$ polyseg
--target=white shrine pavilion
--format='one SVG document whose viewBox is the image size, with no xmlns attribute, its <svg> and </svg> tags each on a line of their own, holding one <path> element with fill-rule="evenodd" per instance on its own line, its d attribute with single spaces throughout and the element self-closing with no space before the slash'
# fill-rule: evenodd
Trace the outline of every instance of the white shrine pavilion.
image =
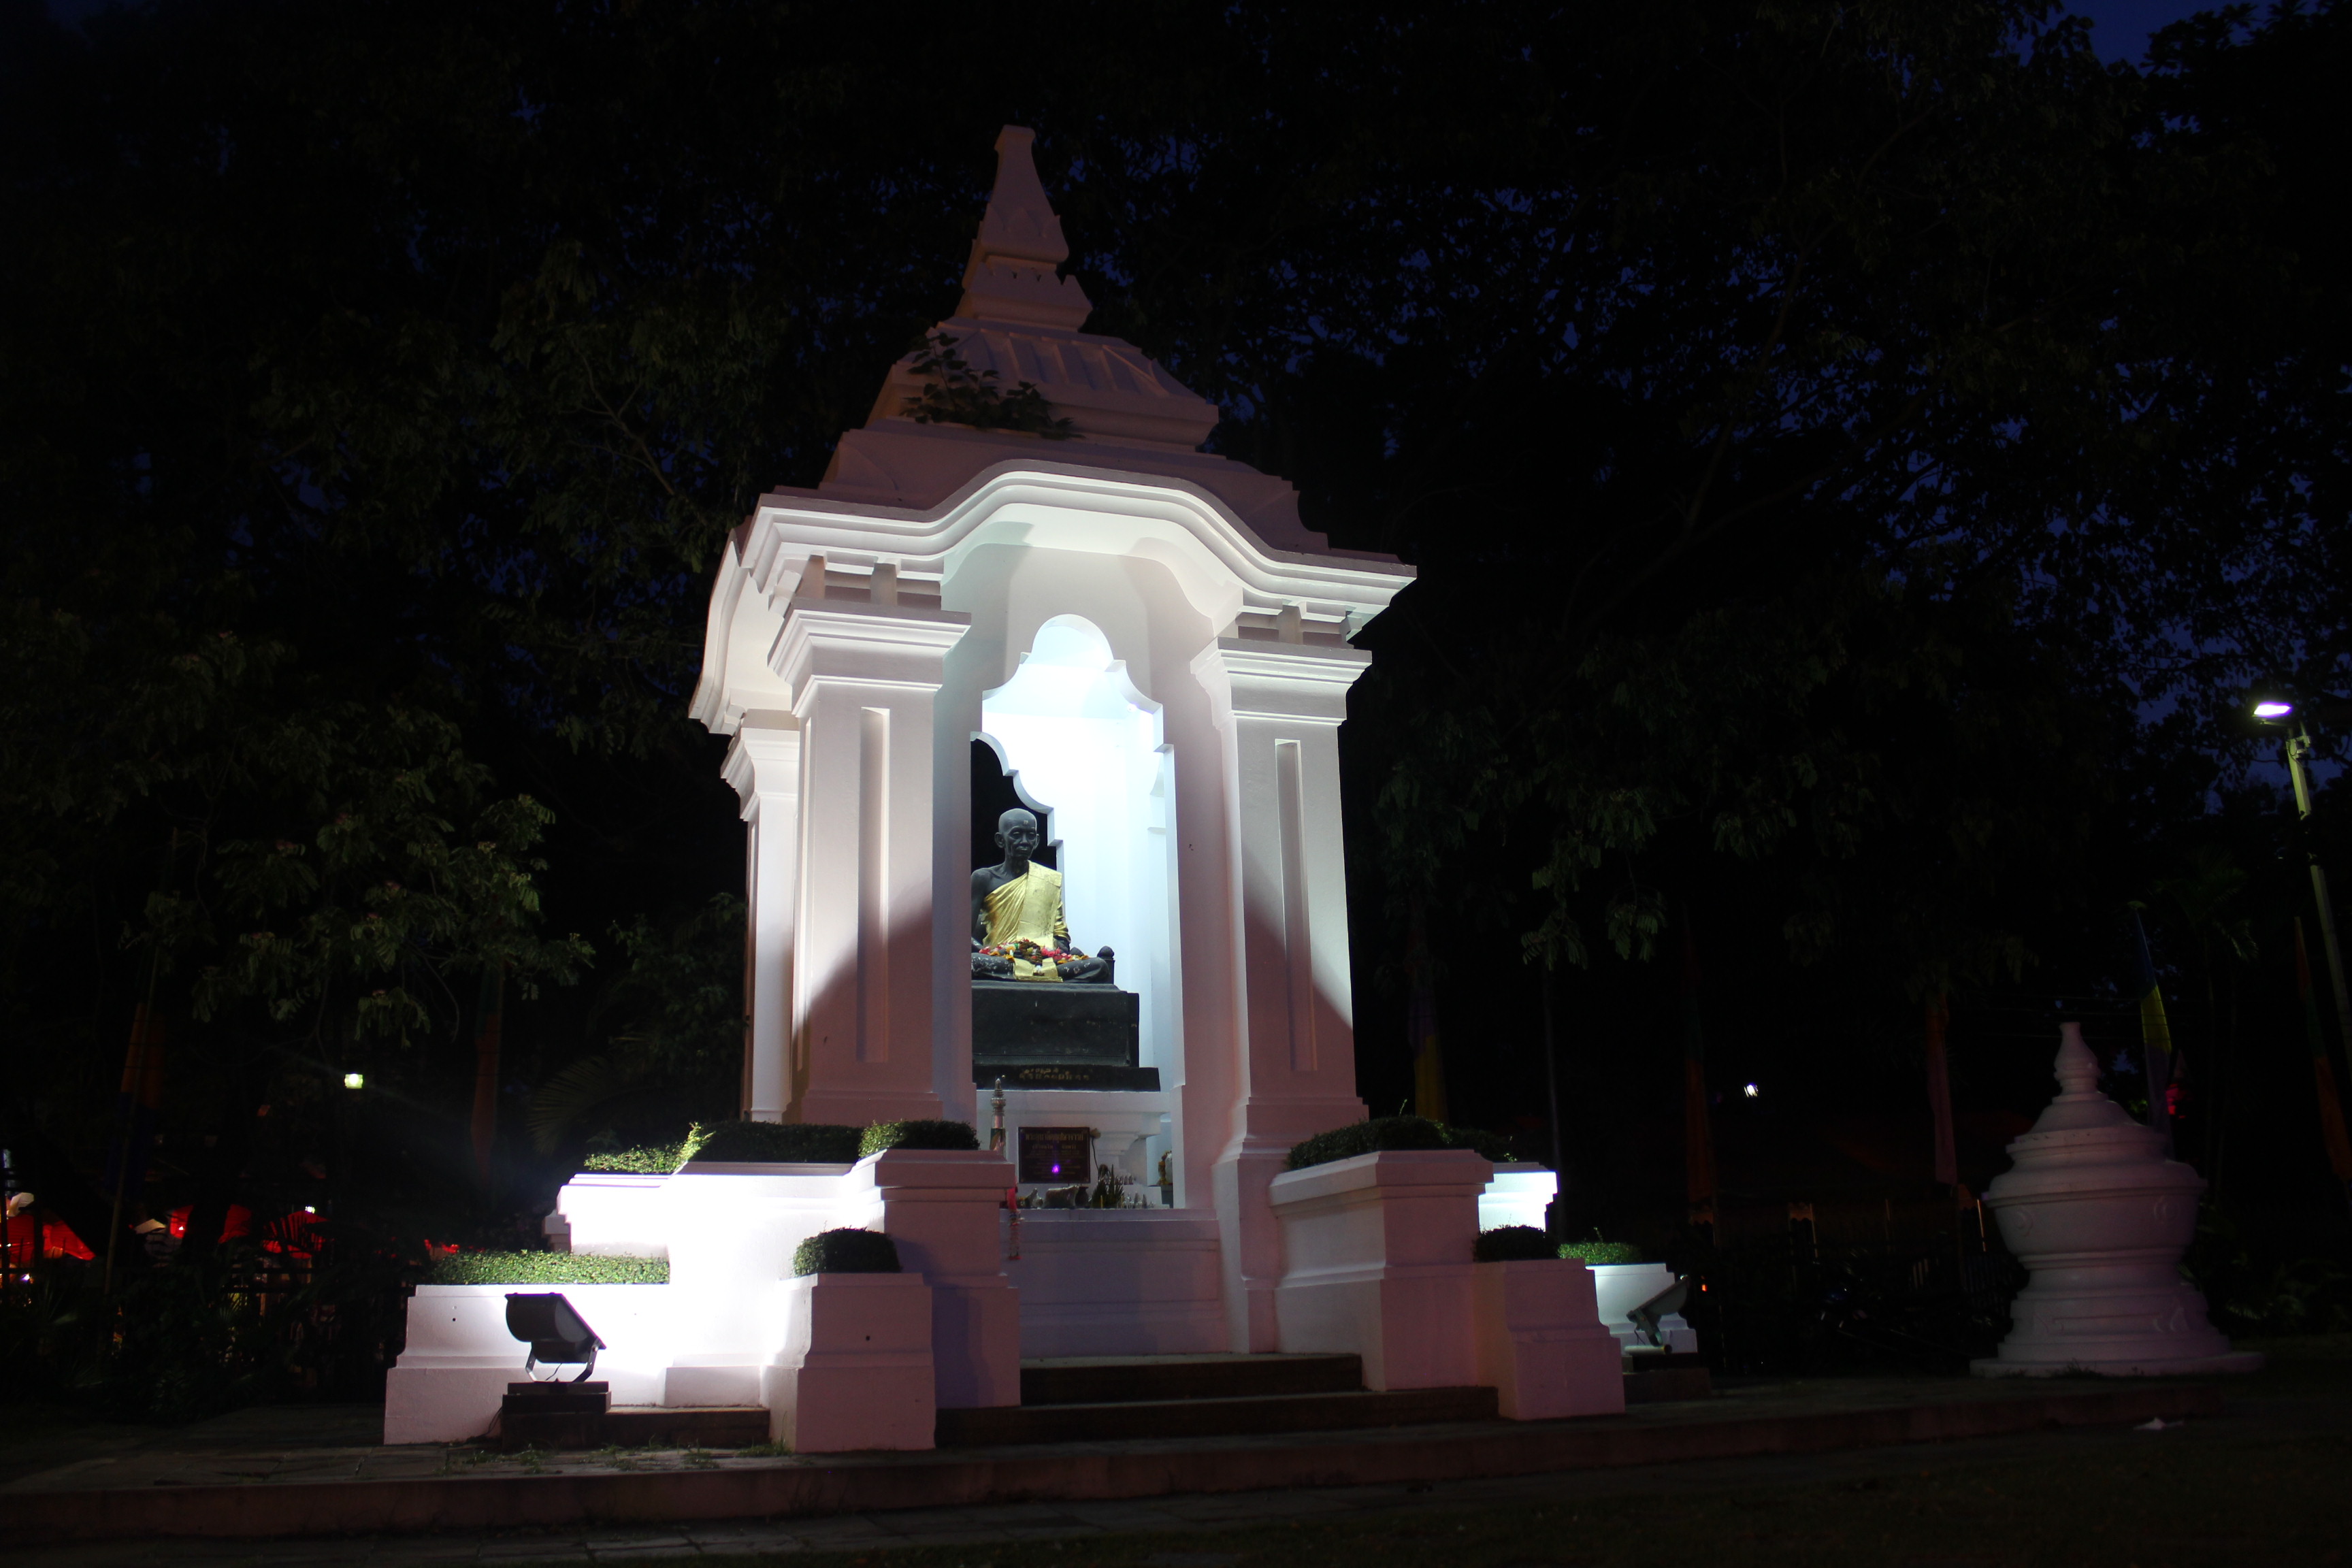
<svg viewBox="0 0 2352 1568">
<path fill-rule="evenodd" d="M 1119 1172 L 1148 1207 L 1009 1209 L 1017 1168 L 1001 1153 L 895 1149 L 845 1166 L 690 1163 L 671 1176 L 581 1175 L 552 1218 L 575 1251 L 667 1256 L 668 1286 L 575 1286 L 565 1292 L 606 1341 L 597 1369 L 620 1405 L 764 1405 L 796 1449 L 929 1447 L 932 1412 L 1018 1405 L 1024 1360 L 1293 1352 L 1358 1354 L 1367 1390 L 1495 1388 L 1493 1409 L 1523 1418 L 1622 1408 L 1618 1342 L 1598 1319 L 1592 1275 L 1573 1261 L 1472 1262 L 1480 1226 L 1541 1223 L 1554 1178 L 1539 1167 L 1496 1168 L 1468 1149 L 1382 1152 L 1286 1173 L 1293 1144 L 1366 1116 L 1356 1089 L 1336 731 L 1369 657 L 1349 642 L 1412 577 L 1394 558 L 1333 549 L 1302 524 L 1289 483 L 1201 449 L 1219 414 L 1130 343 L 1082 331 L 1090 309 L 1031 160 L 1031 132 L 1009 126 L 956 312 L 930 334 L 1003 390 L 1031 383 L 1064 427 L 1052 435 L 918 420 L 928 381 L 912 353 L 891 368 L 865 426 L 846 432 L 818 486 L 768 493 L 730 538 L 712 595 L 695 717 L 731 741 L 724 766 L 749 828 L 749 1024 L 742 1112 L 750 1120 L 853 1125 L 919 1118 L 990 1123 L 973 1058 L 974 743 L 985 743 L 1056 847 L 1075 937 L 1118 951 L 1117 984 L 1134 996 L 1134 1085 L 1003 1089 L 1010 1154 L 1028 1130 L 1084 1131 L 1089 1163 Z M 449 1440 L 482 1430 L 520 1360 L 503 1334 L 499 1286 L 421 1287 L 387 1399 L 387 1441 Z M 794 1244 L 839 1225 L 890 1234 L 905 1275 L 789 1277 Z"/>
<path fill-rule="evenodd" d="M 712 601 L 696 718 L 734 740 L 725 766 L 749 823 L 752 975 L 745 1111 L 752 1119 L 855 1123 L 922 1116 L 986 1122 L 975 1092 L 969 994 L 970 746 L 985 736 L 1051 816 L 1076 933 L 1120 953 L 1119 983 L 1140 994 L 1142 1062 L 1160 1070 L 1159 1092 L 1012 1089 L 1008 1128 L 1049 1121 L 1099 1130 L 1098 1157 L 1149 1186 L 1169 1152 L 1176 1208 L 1220 1219 L 1223 1310 L 1195 1339 L 1273 1349 L 1274 1251 L 1264 1192 L 1294 1142 L 1366 1115 L 1356 1093 L 1336 740 L 1348 690 L 1370 660 L 1346 640 L 1412 578 L 1394 558 L 1332 550 L 1301 523 L 1292 485 L 1199 449 L 1219 414 L 1130 343 L 1082 331 L 1091 308 L 1077 280 L 1056 276 L 1069 250 L 1032 163 L 1030 131 L 1010 126 L 955 314 L 935 328 L 975 370 L 1036 385 L 1074 439 L 916 422 L 908 411 L 924 389 L 910 355 L 892 367 L 864 427 L 846 432 L 817 488 L 769 493 L 731 540 Z"/>
</svg>

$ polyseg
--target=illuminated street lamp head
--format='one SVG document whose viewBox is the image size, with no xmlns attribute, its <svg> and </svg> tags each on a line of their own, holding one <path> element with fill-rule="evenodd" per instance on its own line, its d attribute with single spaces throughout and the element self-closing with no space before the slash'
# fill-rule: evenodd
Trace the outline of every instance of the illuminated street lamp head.
<svg viewBox="0 0 2352 1568">
<path fill-rule="evenodd" d="M 2294 703 L 2280 699 L 2272 698 L 2259 700 L 2254 703 L 2252 710 L 2252 715 L 2259 720 L 2273 721 L 2292 716 L 2295 710 Z"/>
<path fill-rule="evenodd" d="M 355 1090 L 362 1089 L 365 1085 L 364 1075 L 360 1072 L 354 1071 L 342 1074 L 342 1083 L 345 1089 Z"/>
</svg>

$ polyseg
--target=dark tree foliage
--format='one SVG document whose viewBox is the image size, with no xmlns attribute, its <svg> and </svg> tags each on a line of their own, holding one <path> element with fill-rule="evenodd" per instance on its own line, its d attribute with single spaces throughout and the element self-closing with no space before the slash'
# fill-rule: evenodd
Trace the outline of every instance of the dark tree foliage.
<svg viewBox="0 0 2352 1568">
<path fill-rule="evenodd" d="M 1526 962 L 1596 966 L 1575 1006 L 1633 1040 L 1659 1026 L 1601 974 L 1698 918 L 1759 985 L 1811 970 L 1901 1018 L 1920 991 L 2086 962 L 2071 933 L 2172 874 L 2148 845 L 2233 780 L 2252 742 L 2222 718 L 2257 674 L 2343 685 L 2347 641 L 2340 80 L 2346 7 L 2230 12 L 2162 35 L 2150 78 L 2097 64 L 2079 28 L 2029 0 L 1406 7 L 1173 4 L 1105 12 L 1056 0 L 1007 13 L 709 1 L 665 5 L 165 0 L 67 30 L 20 0 L 0 11 L 0 146 L 11 217 L 0 260 L 0 469 L 9 546 L 0 567 L 0 1024 L 36 1067 L 5 1089 L 10 1139 L 48 1158 L 60 1204 L 96 1180 L 129 1012 L 152 991 L 173 1035 L 160 1202 L 194 1189 L 289 1205 L 321 1184 L 404 1218 L 478 1201 L 458 1172 L 485 973 L 508 976 L 506 1117 L 566 1169 L 581 1145 L 660 1140 L 736 1110 L 741 850 L 715 741 L 687 722 L 706 587 L 727 531 L 771 485 L 813 483 L 894 357 L 951 307 L 1000 123 L 1030 123 L 1097 317 L 1225 407 L 1216 447 L 1292 478 L 1335 544 L 1402 552 L 1423 578 L 1364 639 L 1378 654 L 1346 737 L 1360 975 L 1391 965 L 1404 901 L 1429 909 L 1457 995 L 1520 982 Z M 1380 991 L 1365 985 L 1365 1079 L 1376 1110 L 1396 1078 Z M 364 1117 L 333 1085 L 356 1068 L 386 1093 Z"/>
</svg>

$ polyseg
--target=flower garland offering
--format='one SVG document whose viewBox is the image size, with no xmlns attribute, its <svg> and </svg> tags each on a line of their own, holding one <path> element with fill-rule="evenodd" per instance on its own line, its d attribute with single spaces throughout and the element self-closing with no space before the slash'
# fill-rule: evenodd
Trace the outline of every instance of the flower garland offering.
<svg viewBox="0 0 2352 1568">
<path fill-rule="evenodd" d="M 1009 958 L 1034 964 L 1075 961 L 1087 956 L 1081 952 L 1047 947 L 1033 940 L 1023 939 L 1008 943 L 982 947 L 981 955 L 995 958 Z"/>
</svg>

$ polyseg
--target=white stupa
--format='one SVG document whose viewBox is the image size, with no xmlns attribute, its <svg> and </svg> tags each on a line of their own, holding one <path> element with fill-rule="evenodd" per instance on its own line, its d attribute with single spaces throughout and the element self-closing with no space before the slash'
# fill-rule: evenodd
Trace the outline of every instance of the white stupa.
<svg viewBox="0 0 2352 1568">
<path fill-rule="evenodd" d="M 2032 1274 L 2013 1305 L 2014 1326 L 1994 1356 L 1973 1363 L 1978 1375 L 2054 1375 L 2073 1371 L 2126 1376 L 2252 1371 L 2263 1364 L 2258 1352 L 2235 1352 L 2208 1321 L 2205 1300 L 2179 1272 L 2179 1260 L 2192 1237 L 2203 1179 L 2186 1164 L 2164 1157 L 2160 1134 L 2137 1121 L 2095 1088 L 2100 1068 L 2075 1023 L 2063 1024 L 2055 1070 L 2062 1090 L 2029 1131 L 2008 1145 L 2014 1164 L 1987 1190 L 2005 1243 Z"/>
</svg>

